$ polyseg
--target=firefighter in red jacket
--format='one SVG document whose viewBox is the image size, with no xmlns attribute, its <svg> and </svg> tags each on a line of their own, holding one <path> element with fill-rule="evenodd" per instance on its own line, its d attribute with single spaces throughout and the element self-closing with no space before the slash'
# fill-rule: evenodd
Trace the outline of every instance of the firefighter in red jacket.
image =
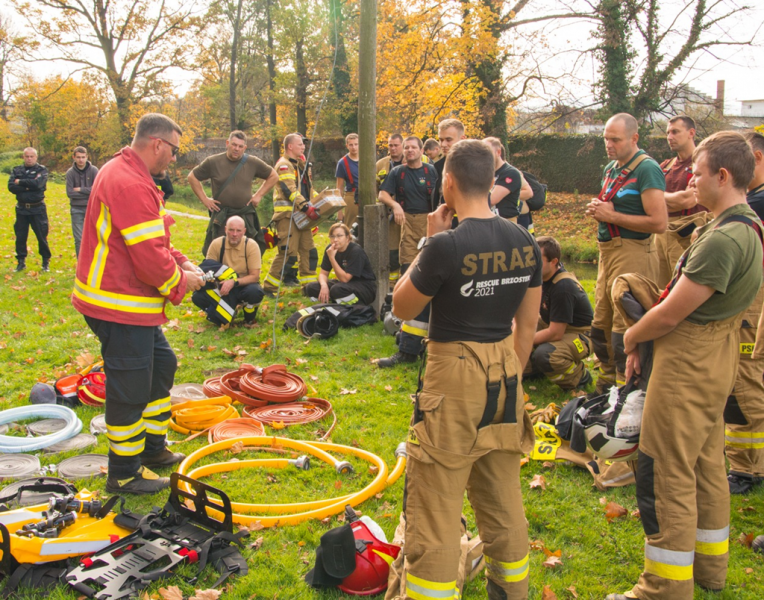
<svg viewBox="0 0 764 600">
<path fill-rule="evenodd" d="M 105 416 L 110 447 L 106 490 L 113 493 L 154 493 L 169 486 L 169 478 L 156 476 L 148 467 L 171 466 L 181 461 L 185 455 L 168 451 L 165 444 L 170 415 L 170 393 L 178 361 L 159 327 L 167 321 L 164 310 L 167 301 L 178 306 L 187 292 L 199 289 L 204 284 L 201 272 L 170 243 L 169 226 L 175 222 L 164 210 L 162 197 L 151 177 L 164 171 L 177 155 L 181 130 L 175 122 L 162 114 L 146 114 L 139 120 L 131 146 L 123 149 L 103 167 L 93 187 L 86 215 L 72 302 L 100 341 L 106 376 Z"/>
</svg>

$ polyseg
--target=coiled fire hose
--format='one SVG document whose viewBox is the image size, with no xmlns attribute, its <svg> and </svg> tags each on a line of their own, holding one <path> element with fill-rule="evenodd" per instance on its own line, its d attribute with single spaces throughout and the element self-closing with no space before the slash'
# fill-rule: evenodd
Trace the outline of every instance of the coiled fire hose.
<svg viewBox="0 0 764 600">
<path fill-rule="evenodd" d="M 33 438 L 25 438 L 0 435 L 0 453 L 23 453 L 43 449 L 75 436 L 82 430 L 82 423 L 75 413 L 68 407 L 50 404 L 48 405 L 35 405 L 13 408 L 0 411 L 0 424 L 31 418 L 46 418 L 63 419 L 67 422 L 64 428 L 51 434 Z"/>
<path fill-rule="evenodd" d="M 244 415 L 262 423 L 276 428 L 280 428 L 298 424 L 305 424 L 320 420 L 330 414 L 333 416 L 333 422 L 330 428 L 320 439 L 322 441 L 328 438 L 335 427 L 337 422 L 337 418 L 330 403 L 325 399 L 309 397 L 303 401 L 262 407 L 245 407 L 242 411 Z"/>
<path fill-rule="evenodd" d="M 206 379 L 203 383 L 203 392 L 206 397 L 210 398 L 225 395 L 221 386 L 221 377 L 217 376 Z"/>
<path fill-rule="evenodd" d="M 406 444 L 401 442 L 395 452 L 397 461 L 391 473 L 382 458 L 370 452 L 357 448 L 325 442 L 308 442 L 276 437 L 248 437 L 217 442 L 194 451 L 180 464 L 178 472 L 196 479 L 212 474 L 250 468 L 286 468 L 293 466 L 302 469 L 309 469 L 309 460 L 305 456 L 294 460 L 284 459 L 259 459 L 209 464 L 192 469 L 195 463 L 206 456 L 231 447 L 236 443 L 241 443 L 245 446 L 287 448 L 308 454 L 333 466 L 338 473 L 353 472 L 349 462 L 337 459 L 328 452 L 355 456 L 370 463 L 377 468 L 375 479 L 361 490 L 344 496 L 321 500 L 277 505 L 232 502 L 232 510 L 241 512 L 233 513 L 233 521 L 238 524 L 249 525 L 259 522 L 263 527 L 297 524 L 310 519 L 322 519 L 342 512 L 347 504 L 356 506 L 395 483 L 405 470 L 406 454 Z M 180 481 L 181 486 L 190 491 L 189 486 Z"/>
<path fill-rule="evenodd" d="M 208 434 L 208 439 L 210 443 L 236 438 L 250 437 L 255 436 L 264 436 L 265 432 L 262 424 L 256 420 L 249 418 L 231 418 L 217 424 L 210 428 Z"/>
<path fill-rule="evenodd" d="M 240 379 L 240 386 L 243 391 L 253 397 L 263 401 L 274 403 L 282 403 L 293 402 L 303 397 L 307 389 L 304 380 L 297 375 L 288 372 L 285 365 L 272 365 L 263 369 L 255 368 L 246 372 Z M 242 401 L 246 404 L 252 404 L 246 401 Z M 221 380 L 225 380 L 225 375 Z"/>
<path fill-rule="evenodd" d="M 211 427 L 228 419 L 240 417 L 238 413 L 232 405 L 232 399 L 224 395 L 216 398 L 209 398 L 202 400 L 193 400 L 173 405 L 171 411 L 170 428 L 179 433 L 184 434 L 204 432 Z"/>
</svg>

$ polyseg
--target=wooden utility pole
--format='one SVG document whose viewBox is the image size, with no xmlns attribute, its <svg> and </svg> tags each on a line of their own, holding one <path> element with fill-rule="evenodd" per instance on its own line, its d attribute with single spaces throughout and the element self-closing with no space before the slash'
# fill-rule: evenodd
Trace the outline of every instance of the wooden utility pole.
<svg viewBox="0 0 764 600">
<path fill-rule="evenodd" d="M 359 241 L 364 248 L 364 207 L 374 204 L 376 199 L 375 165 L 376 161 L 376 80 L 377 6 L 376 0 L 360 0 L 359 93 L 359 209 L 358 213 Z"/>
</svg>

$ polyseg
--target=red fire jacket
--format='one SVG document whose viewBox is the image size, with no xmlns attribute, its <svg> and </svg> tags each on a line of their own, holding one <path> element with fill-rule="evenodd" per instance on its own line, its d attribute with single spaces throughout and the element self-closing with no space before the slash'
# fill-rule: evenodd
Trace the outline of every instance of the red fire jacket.
<svg viewBox="0 0 764 600">
<path fill-rule="evenodd" d="M 178 306 L 186 292 L 186 276 L 180 267 L 188 258 L 171 246 L 169 228 L 175 221 L 164 210 L 162 193 L 158 190 L 145 164 L 135 152 L 127 146 L 101 169 L 93 185 L 84 225 L 72 303 L 80 313 L 103 320 L 132 325 L 155 326 L 167 322 L 164 309 L 167 300 Z"/>
</svg>

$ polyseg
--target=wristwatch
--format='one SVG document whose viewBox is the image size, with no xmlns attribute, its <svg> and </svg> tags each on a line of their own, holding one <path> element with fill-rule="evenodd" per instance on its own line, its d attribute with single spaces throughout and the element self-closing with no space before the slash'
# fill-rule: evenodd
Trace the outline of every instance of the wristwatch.
<svg viewBox="0 0 764 600">
<path fill-rule="evenodd" d="M 426 245 L 429 238 L 427 237 L 422 237 L 418 243 L 417 246 L 417 250 L 419 250 L 423 249 Z"/>
</svg>

